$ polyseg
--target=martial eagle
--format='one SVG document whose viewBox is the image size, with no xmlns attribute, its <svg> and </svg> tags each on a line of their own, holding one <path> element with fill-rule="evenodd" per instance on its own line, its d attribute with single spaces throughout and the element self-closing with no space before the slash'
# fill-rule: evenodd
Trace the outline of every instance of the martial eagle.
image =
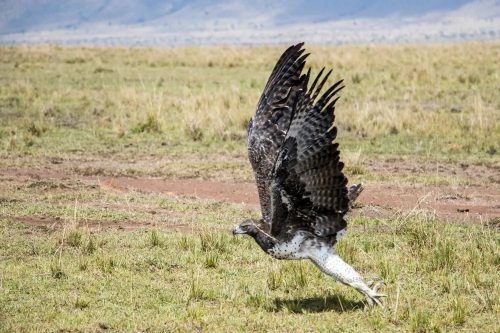
<svg viewBox="0 0 500 333">
<path fill-rule="evenodd" d="M 331 72 L 323 76 L 323 67 L 308 89 L 311 73 L 310 69 L 302 75 L 308 53 L 304 55 L 303 42 L 288 48 L 279 59 L 270 76 L 247 128 L 248 155 L 255 174 L 262 215 L 260 220 L 248 219 L 233 229 L 233 234 L 249 234 L 265 252 L 278 259 L 310 259 L 321 271 L 339 281 L 354 288 L 364 296 L 369 305 L 380 304 L 383 294 L 378 293 L 381 282 L 376 283 L 371 289 L 372 282 L 365 283 L 360 275 L 335 252 L 335 244 L 345 232 L 346 224 L 344 216 L 362 189 L 360 184 L 347 187 L 348 180 L 342 171 L 344 165 L 339 158 L 338 143 L 333 143 L 338 130 L 333 125 L 335 104 L 339 98 L 338 93 L 343 87 L 341 79 L 319 95 Z"/>
</svg>

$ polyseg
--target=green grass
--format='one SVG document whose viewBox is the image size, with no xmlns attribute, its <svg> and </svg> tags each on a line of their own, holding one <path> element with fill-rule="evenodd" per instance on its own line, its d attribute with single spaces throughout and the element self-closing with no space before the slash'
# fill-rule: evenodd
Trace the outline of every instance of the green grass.
<svg viewBox="0 0 500 333">
<path fill-rule="evenodd" d="M 301 331 L 307 328 L 313 331 L 413 331 L 418 332 L 470 330 L 481 332 L 494 331 L 499 308 L 498 300 L 500 295 L 497 280 L 499 231 L 483 226 L 463 227 L 436 223 L 422 218 L 383 220 L 354 219 L 351 223 L 350 233 L 338 244 L 338 251 L 367 277 L 379 274 L 386 282 L 385 292 L 389 294 L 385 308 L 364 309 L 361 297 L 354 291 L 329 279 L 308 262 L 277 261 L 264 254 L 250 238 L 236 237 L 208 228 L 198 234 L 167 233 L 158 222 L 156 229 L 143 228 L 132 232 L 108 231 L 96 233 L 84 228 L 67 228 L 50 231 L 13 222 L 9 217 L 0 218 L 0 264 L 1 280 L 0 307 L 1 331 L 98 331 L 103 324 L 115 331 L 269 331 Z M 244 218 L 245 214 L 236 209 L 212 210 L 207 224 L 229 230 L 234 221 Z"/>
<path fill-rule="evenodd" d="M 463 225 L 443 224 L 422 216 L 407 217 L 400 215 L 390 219 L 350 218 L 349 232 L 337 246 L 339 253 L 366 277 L 379 276 L 385 279 L 386 307 L 367 310 L 357 292 L 328 278 L 309 262 L 278 261 L 264 254 L 251 238 L 229 236 L 229 231 L 235 223 L 251 216 L 258 216 L 256 211 L 233 204 L 139 193 L 109 193 L 87 186 L 61 189 L 28 185 L 17 190 L 9 200 L 1 200 L 0 213 L 0 332 L 100 331 L 104 327 L 112 331 L 303 331 L 306 326 L 312 331 L 407 331 L 424 332 L 461 331 L 490 332 L 495 330 L 500 292 L 497 282 L 500 236 L 496 227 L 485 225 Z M 91 227 L 87 222 L 99 219 L 104 227 L 126 222 L 140 227 L 131 231 Z M 45 227 L 36 227 L 18 222 L 19 215 L 48 220 Z M 170 228 L 176 225 L 188 226 L 182 232 L 173 232 Z M 0 198 L 5 198 L 11 189 L 7 188 L 0 193 Z M 140 228 L 142 222 L 150 222 L 149 226 Z M 51 228 L 52 221 L 57 222 L 57 227 Z"/>
</svg>

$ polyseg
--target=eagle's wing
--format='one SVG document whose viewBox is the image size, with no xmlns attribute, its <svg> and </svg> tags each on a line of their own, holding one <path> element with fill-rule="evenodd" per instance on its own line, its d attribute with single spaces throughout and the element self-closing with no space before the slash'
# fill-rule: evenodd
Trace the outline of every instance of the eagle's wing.
<svg viewBox="0 0 500 333">
<path fill-rule="evenodd" d="M 321 97 L 317 98 L 331 71 L 322 79 L 320 85 L 316 88 L 322 73 L 323 69 L 316 78 L 311 87 L 298 103 L 294 116 L 273 170 L 273 180 L 271 185 L 272 201 L 272 221 L 271 234 L 276 237 L 284 236 L 298 230 L 303 230 L 311 232 L 321 237 L 333 236 L 345 227 L 346 223 L 342 216 L 347 212 L 349 202 L 347 184 L 347 179 L 342 171 L 343 165 L 339 158 L 338 144 L 332 142 L 336 138 L 337 128 L 333 127 L 334 115 L 334 107 L 337 100 L 336 94 L 343 88 L 342 81 L 336 83 L 323 93 Z"/>
<path fill-rule="evenodd" d="M 269 190 L 271 179 L 271 173 L 277 156 L 285 137 L 297 103 L 307 88 L 307 82 L 306 75 L 301 75 L 308 54 L 303 55 L 302 43 L 288 48 L 282 55 L 275 66 L 270 76 L 258 103 L 255 114 L 250 121 L 247 128 L 247 138 L 248 156 L 254 171 L 258 190 L 263 219 L 269 224 L 271 211 L 270 203 L 271 199 Z"/>
</svg>

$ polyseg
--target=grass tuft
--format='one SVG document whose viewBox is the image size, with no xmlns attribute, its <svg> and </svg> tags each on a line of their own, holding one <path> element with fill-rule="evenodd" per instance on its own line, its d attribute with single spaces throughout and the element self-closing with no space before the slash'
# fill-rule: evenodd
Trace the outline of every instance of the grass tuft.
<svg viewBox="0 0 500 333">
<path fill-rule="evenodd" d="M 26 125 L 26 131 L 33 136 L 38 137 L 39 137 L 44 133 L 47 131 L 47 127 L 37 122 L 31 121 Z"/>
<path fill-rule="evenodd" d="M 96 251 L 98 247 L 95 241 L 93 236 L 90 236 L 87 241 L 83 249 L 83 252 L 87 254 L 92 254 Z"/>
<path fill-rule="evenodd" d="M 185 127 L 185 133 L 187 137 L 194 141 L 201 141 L 203 138 L 203 133 L 204 133 L 203 129 L 201 125 L 195 122 L 191 123 L 187 123 Z"/>
<path fill-rule="evenodd" d="M 72 247 L 80 247 L 82 243 L 83 236 L 80 230 L 72 230 L 68 235 L 66 241 L 67 244 Z"/>
<path fill-rule="evenodd" d="M 213 268 L 217 267 L 219 260 L 219 255 L 220 254 L 211 252 L 212 253 L 208 253 L 205 257 L 205 267 L 208 268 Z"/>
<path fill-rule="evenodd" d="M 454 244 L 448 240 L 444 240 L 438 242 L 435 246 L 433 253 L 431 254 L 430 267 L 431 270 L 435 270 L 440 269 L 449 270 L 453 269 L 455 262 Z"/>
<path fill-rule="evenodd" d="M 244 303 L 248 306 L 255 308 L 259 308 L 263 307 L 263 308 L 267 306 L 267 299 L 266 295 L 262 292 L 258 290 L 254 290 L 249 293 L 248 294 Z"/>
<path fill-rule="evenodd" d="M 201 250 L 204 252 L 216 251 L 220 253 L 224 253 L 227 252 L 230 242 L 228 235 L 217 233 L 201 233 L 200 236 L 200 240 Z"/>
<path fill-rule="evenodd" d="M 453 300 L 453 305 L 452 310 L 453 308 L 452 317 L 452 321 L 454 324 L 459 326 L 464 324 L 466 322 L 468 315 L 469 315 L 468 310 L 466 303 L 461 297 L 458 297 Z"/>
<path fill-rule="evenodd" d="M 192 237 L 189 237 L 185 235 L 181 235 L 180 240 L 179 238 L 178 244 L 181 249 L 185 251 L 189 250 L 192 251 L 196 248 L 196 244 Z"/>
<path fill-rule="evenodd" d="M 50 265 L 50 273 L 53 278 L 58 279 L 64 278 L 66 275 L 66 274 L 63 269 L 61 262 L 59 260 L 52 262 Z"/>
<path fill-rule="evenodd" d="M 117 264 L 116 260 L 113 257 L 103 254 L 97 258 L 97 262 L 96 263 L 98 268 L 104 273 L 112 273 L 115 268 Z"/>
<path fill-rule="evenodd" d="M 416 332 L 420 333 L 427 332 L 434 332 L 439 331 L 433 328 L 435 328 L 432 323 L 432 315 L 428 310 L 424 309 L 416 309 L 413 311 L 411 311 L 410 318 L 410 328 L 412 332 Z"/>
<path fill-rule="evenodd" d="M 268 273 L 267 284 L 268 288 L 272 291 L 279 289 L 283 284 L 283 276 L 281 273 L 281 271 L 277 272 L 278 271 L 272 271 Z"/>
<path fill-rule="evenodd" d="M 90 306 L 90 302 L 89 300 L 78 297 L 77 297 L 76 301 L 75 299 L 74 307 L 81 310 L 88 308 Z"/>
<path fill-rule="evenodd" d="M 294 285 L 298 288 L 302 288 L 306 286 L 308 281 L 306 275 L 303 265 L 295 265 L 293 271 L 293 276 L 292 280 Z"/>
<path fill-rule="evenodd" d="M 141 122 L 139 122 L 134 126 L 131 128 L 131 132 L 134 133 L 142 133 L 146 132 L 151 133 L 161 133 L 161 126 L 157 116 L 153 114 L 148 114 L 145 121 Z"/>
<path fill-rule="evenodd" d="M 151 230 L 149 237 L 149 243 L 151 247 L 158 247 L 162 245 L 163 243 L 163 242 L 158 231 L 159 230 L 153 229 L 155 230 Z"/>
</svg>

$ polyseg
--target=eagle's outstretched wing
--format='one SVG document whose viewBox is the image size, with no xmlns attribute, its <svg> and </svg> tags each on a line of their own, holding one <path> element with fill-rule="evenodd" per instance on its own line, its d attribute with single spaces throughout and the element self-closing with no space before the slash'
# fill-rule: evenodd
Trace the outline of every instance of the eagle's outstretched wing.
<svg viewBox="0 0 500 333">
<path fill-rule="evenodd" d="M 309 231 L 320 237 L 326 237 L 333 236 L 345 227 L 346 223 L 343 217 L 349 206 L 347 179 L 342 172 L 343 164 L 340 160 L 339 155 L 338 144 L 332 142 L 336 138 L 337 128 L 332 126 L 334 119 L 334 106 L 339 97 L 335 97 L 342 88 L 342 80 L 336 83 L 323 93 L 321 97 L 317 98 L 331 71 L 324 77 L 316 88 L 323 71 L 318 74 L 310 89 L 298 102 L 296 110 L 273 170 L 273 179 L 271 187 L 272 197 L 272 205 L 271 234 L 276 237 L 285 237 L 299 230 Z"/>
<path fill-rule="evenodd" d="M 271 172 L 280 149 L 283 143 L 297 104 L 302 98 L 307 88 L 307 80 L 306 75 L 301 75 L 308 54 L 303 55 L 302 43 L 290 47 L 283 53 L 274 68 L 270 76 L 258 103 L 255 114 L 250 121 L 247 128 L 247 138 L 248 156 L 254 171 L 258 190 L 263 219 L 269 224 L 271 213 L 271 199 L 269 190 L 271 181 Z"/>
</svg>

